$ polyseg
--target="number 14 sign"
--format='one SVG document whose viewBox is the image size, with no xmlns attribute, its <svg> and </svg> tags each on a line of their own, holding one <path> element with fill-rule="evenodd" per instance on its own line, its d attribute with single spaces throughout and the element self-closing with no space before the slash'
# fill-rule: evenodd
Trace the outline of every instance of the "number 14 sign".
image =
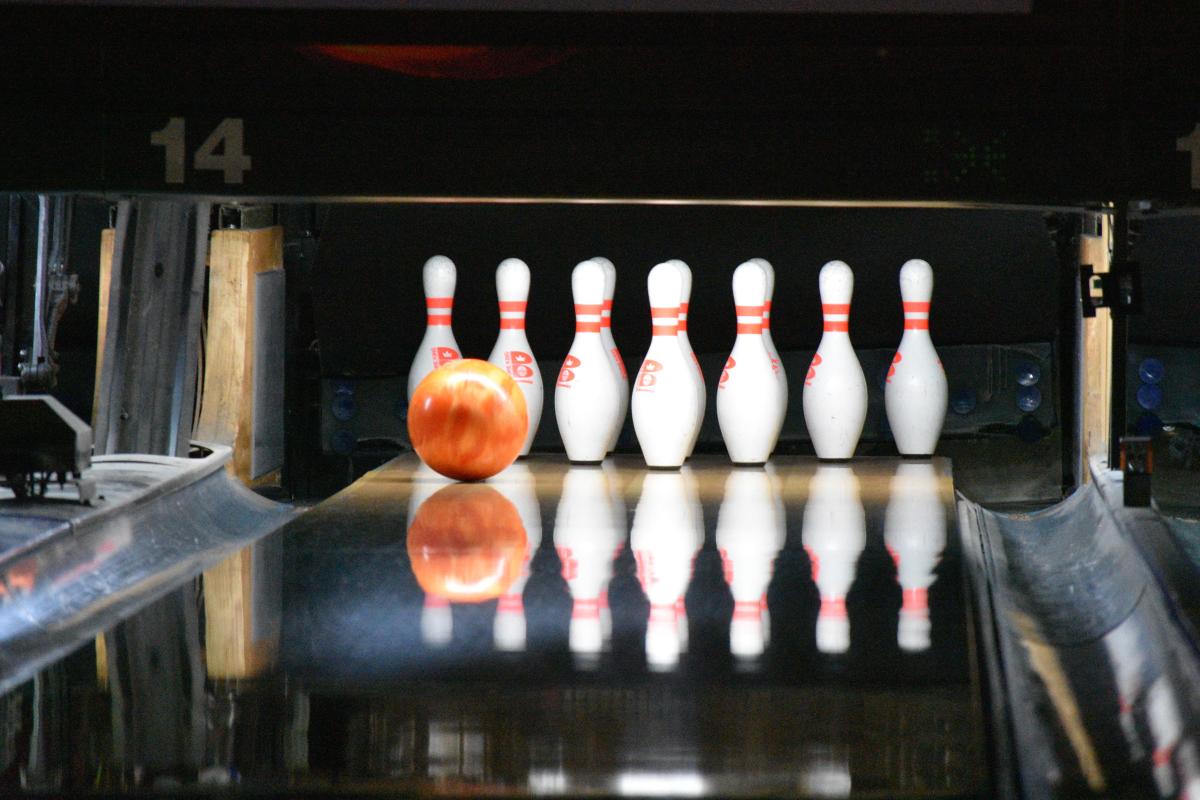
<svg viewBox="0 0 1200 800">
<path fill-rule="evenodd" d="M 245 172 L 251 169 L 252 159 L 244 151 L 244 124 L 242 118 L 224 118 L 193 153 L 192 168 L 196 171 L 217 171 L 222 173 L 224 183 L 228 185 L 242 184 Z M 164 181 L 169 184 L 181 184 L 185 182 L 186 166 L 186 122 L 184 117 L 171 117 L 164 128 L 150 134 L 150 145 L 164 148 Z"/>
</svg>

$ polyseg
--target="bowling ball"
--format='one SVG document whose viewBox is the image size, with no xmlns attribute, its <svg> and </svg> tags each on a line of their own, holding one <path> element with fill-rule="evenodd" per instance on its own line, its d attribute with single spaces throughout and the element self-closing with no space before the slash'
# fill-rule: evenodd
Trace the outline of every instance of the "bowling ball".
<svg viewBox="0 0 1200 800">
<path fill-rule="evenodd" d="M 482 480 L 498 473 L 511 464 L 521 452 L 528 424 L 525 398 L 516 382 L 503 370 L 487 362 L 475 359 L 455 360 L 436 369 L 418 384 L 411 401 L 408 413 L 408 430 L 414 448 L 424 463 L 441 474 L 457 480 Z"/>
<path fill-rule="evenodd" d="M 458 484 L 448 485 L 437 491 L 420 505 L 408 530 L 407 548 L 415 577 L 425 592 L 456 602 L 481 602 L 501 596 L 520 576 L 527 554 L 527 536 L 521 519 L 514 505 L 494 488 L 485 484 Z"/>
</svg>

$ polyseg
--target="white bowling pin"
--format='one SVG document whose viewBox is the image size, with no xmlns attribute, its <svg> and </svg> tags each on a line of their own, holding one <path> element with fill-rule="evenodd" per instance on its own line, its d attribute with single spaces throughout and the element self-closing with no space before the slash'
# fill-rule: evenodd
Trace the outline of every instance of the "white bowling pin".
<svg viewBox="0 0 1200 800">
<path fill-rule="evenodd" d="M 763 308 L 762 325 L 762 339 L 772 362 L 773 370 L 777 383 L 778 403 L 783 412 L 779 420 L 779 429 L 776 433 L 776 441 L 784 424 L 788 403 L 789 392 L 786 373 L 774 342 L 770 327 L 771 313 L 775 283 L 775 271 L 770 262 L 762 258 L 749 259 L 760 264 L 767 273 L 767 286 L 766 297 Z"/>
<path fill-rule="evenodd" d="M 614 450 L 627 416 L 629 404 L 629 381 L 625 365 L 611 331 L 611 314 L 617 274 L 613 263 L 606 258 L 594 257 L 590 259 L 598 263 L 604 268 L 606 281 L 601 323 L 601 336 L 621 388 L 620 401 L 620 408 L 617 421 L 613 429 L 607 448 L 609 453 Z"/>
<path fill-rule="evenodd" d="M 697 356 L 692 348 L 687 330 L 688 326 L 688 311 L 692 289 L 692 273 L 685 261 L 674 259 L 670 261 L 679 269 L 682 279 L 682 290 L 679 308 L 677 336 L 679 344 L 685 359 L 694 365 L 694 373 L 689 376 L 696 394 L 699 411 L 694 424 L 694 428 L 686 456 L 691 456 L 700 433 L 706 407 L 706 388 L 701 368 Z"/>
<path fill-rule="evenodd" d="M 631 405 L 634 427 L 646 464 L 651 467 L 677 467 L 682 465 L 694 442 L 698 420 L 702 414 L 694 384 L 695 365 L 686 358 L 679 344 L 677 333 L 678 312 L 683 282 L 682 273 L 674 263 L 665 262 L 653 267 L 647 279 L 652 319 L 652 341 L 635 381 Z"/>
<path fill-rule="evenodd" d="M 523 591 L 530 575 L 530 563 L 541 543 L 541 516 L 534 477 L 526 464 L 518 461 L 487 481 L 514 505 L 522 521 L 527 537 L 526 557 L 519 578 L 499 597 L 493 628 L 494 645 L 497 650 L 509 652 L 524 651 L 526 644 L 526 622 L 523 603 Z"/>
<path fill-rule="evenodd" d="M 897 568 L 897 579 L 902 589 L 902 607 L 899 614 L 897 638 L 899 648 L 912 652 L 926 651 L 931 646 L 931 627 L 928 602 L 928 589 L 936 580 L 935 570 L 946 545 L 946 516 L 940 492 L 940 482 L 932 462 L 901 462 L 891 480 L 884 524 L 885 544 Z"/>
<path fill-rule="evenodd" d="M 757 658 L 764 651 L 769 635 L 767 628 L 769 620 L 766 614 L 766 593 L 772 577 L 775 559 L 785 540 L 785 521 L 780 514 L 772 476 L 762 469 L 735 469 L 730 471 L 726 480 L 716 528 L 716 542 L 722 561 L 725 578 L 734 600 L 734 608 L 730 628 L 730 650 L 737 658 Z"/>
<path fill-rule="evenodd" d="M 823 653 L 844 653 L 850 645 L 850 628 L 846 604 L 846 598 L 854 581 L 859 557 L 865 547 L 866 537 L 865 511 L 860 498 L 859 481 L 850 467 L 845 465 L 819 465 L 811 480 L 803 517 L 802 542 L 810 560 L 813 579 L 817 586 L 821 600 L 816 629 L 817 648 Z"/>
<path fill-rule="evenodd" d="M 600 467 L 573 467 L 565 475 L 558 505 L 554 530 L 554 543 L 561 562 L 563 579 L 567 582 L 573 601 L 573 608 L 569 631 L 569 648 L 578 657 L 585 659 L 595 658 L 602 650 L 606 639 L 602 615 L 616 551 L 625 534 L 624 521 L 616 518 L 606 472 Z"/>
<path fill-rule="evenodd" d="M 427 327 L 411 366 L 407 386 L 407 397 L 410 402 L 417 386 L 428 373 L 448 362 L 462 358 L 451 327 L 451 319 L 456 280 L 456 267 L 449 258 L 440 255 L 431 257 L 423 266 L 423 285 L 427 309 Z"/>
<path fill-rule="evenodd" d="M 617 425 L 621 411 L 621 396 L 624 392 L 611 365 L 611 356 L 601 336 L 601 323 L 606 280 L 604 268 L 596 261 L 586 260 L 577 265 L 572 274 L 572 290 L 575 304 L 576 326 L 575 337 L 556 381 L 555 410 L 558 427 L 568 457 L 572 462 L 599 463 L 607 454 L 613 428 Z"/>
<path fill-rule="evenodd" d="M 650 605 L 645 644 L 647 661 L 653 670 L 671 669 L 676 665 L 683 647 L 678 616 L 680 602 L 685 597 L 691 574 L 692 559 L 696 549 L 694 521 L 685 510 L 690 506 L 685 476 L 679 472 L 648 472 L 644 475 L 642 488 L 635 512 L 630 537 L 630 544 L 634 552 L 638 578 Z"/>
<path fill-rule="evenodd" d="M 765 345 L 762 334 L 762 317 L 767 285 L 767 274 L 758 262 L 747 261 L 735 269 L 732 282 L 737 324 L 737 334 L 733 349 L 725 364 L 717 389 L 717 413 L 720 430 L 731 459 L 735 464 L 761 464 L 766 462 L 775 446 L 782 424 L 785 407 L 780 405 L 781 397 L 771 356 Z"/>
<path fill-rule="evenodd" d="M 521 259 L 509 258 L 501 262 L 496 271 L 496 282 L 500 314 L 500 331 L 488 361 L 504 370 L 516 381 L 524 396 L 527 410 L 528 430 L 520 455 L 527 455 L 539 425 L 544 401 L 543 380 L 526 335 L 525 328 L 526 309 L 530 284 L 530 270 Z"/>
<path fill-rule="evenodd" d="M 925 456 L 933 454 L 941 431 L 946 411 L 948 393 L 945 372 L 930 337 L 929 328 L 930 306 L 933 287 L 933 274 L 930 265 L 922 260 L 914 259 L 904 263 L 900 273 L 900 284 L 904 315 L 904 330 L 900 344 L 887 374 L 884 393 L 887 417 L 898 449 L 902 455 Z"/>
<path fill-rule="evenodd" d="M 1146 715 L 1154 748 L 1151 757 L 1154 779 L 1161 797 L 1175 797 L 1177 783 L 1173 762 L 1175 751 L 1184 732 L 1184 722 L 1176 695 L 1170 679 L 1166 674 L 1161 674 L 1152 683 L 1146 693 Z"/>
<path fill-rule="evenodd" d="M 850 267 L 842 261 L 831 261 L 822 268 L 818 279 L 824 319 L 823 334 L 806 376 L 803 394 L 803 407 L 806 424 L 817 455 L 821 459 L 850 459 L 853 455 L 864 425 L 867 409 L 867 389 L 865 377 L 849 336 L 849 317 L 854 278 Z"/>
</svg>

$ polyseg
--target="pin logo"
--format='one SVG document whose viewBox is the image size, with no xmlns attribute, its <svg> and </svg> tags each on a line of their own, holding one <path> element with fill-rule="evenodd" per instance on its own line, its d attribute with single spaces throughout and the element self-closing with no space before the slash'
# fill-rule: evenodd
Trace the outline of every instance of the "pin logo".
<svg viewBox="0 0 1200 800">
<path fill-rule="evenodd" d="M 627 370 L 617 347 L 613 347 L 611 350 L 612 355 L 620 371 L 622 378 L 627 380 Z"/>
<path fill-rule="evenodd" d="M 724 366 L 718 385 L 718 389 L 723 389 L 730 376 L 729 370 L 730 370 L 736 366 L 735 360 L 730 356 Z"/>
<path fill-rule="evenodd" d="M 816 376 L 816 368 L 822 363 L 822 359 L 819 353 L 814 355 L 814 356 L 805 379 L 805 386 L 811 386 L 813 380 Z"/>
<path fill-rule="evenodd" d="M 556 549 L 562 565 L 562 576 L 564 580 L 569 581 L 574 580 L 578 575 L 578 569 L 579 565 L 578 560 L 574 558 L 571 548 L 561 547 Z"/>
<path fill-rule="evenodd" d="M 902 357 L 901 352 L 897 351 L 888 370 L 885 383 L 890 383 L 892 378 L 896 372 L 896 365 L 902 361 Z"/>
<path fill-rule="evenodd" d="M 461 359 L 460 353 L 453 348 L 442 346 L 432 347 L 432 357 L 434 368 L 437 368 L 447 363 Z"/>
<path fill-rule="evenodd" d="M 661 363 L 651 359 L 646 359 L 643 364 L 637 380 L 637 391 L 653 391 L 657 380 L 656 373 L 662 370 L 663 366 Z"/>
<path fill-rule="evenodd" d="M 507 351 L 504 355 L 507 372 L 519 383 L 533 384 L 534 371 L 532 366 L 533 360 L 531 354 L 521 351 Z"/>
<path fill-rule="evenodd" d="M 558 376 L 557 385 L 566 388 L 570 388 L 571 382 L 575 377 L 575 373 L 573 370 L 581 365 L 580 359 L 572 354 L 569 354 L 565 360 L 562 368 Z"/>
</svg>

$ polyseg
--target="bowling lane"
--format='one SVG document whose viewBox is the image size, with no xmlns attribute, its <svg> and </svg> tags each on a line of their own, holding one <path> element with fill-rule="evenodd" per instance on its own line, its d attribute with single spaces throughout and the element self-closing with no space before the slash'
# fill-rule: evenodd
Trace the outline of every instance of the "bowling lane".
<svg viewBox="0 0 1200 800">
<path fill-rule="evenodd" d="M 283 532 L 283 618 L 277 675 L 286 676 L 293 708 L 304 707 L 308 757 L 289 777 L 295 787 L 355 790 L 386 786 L 430 793 L 860 796 L 982 796 L 988 793 L 984 706 L 955 514 L 949 463 L 871 459 L 833 465 L 800 458 L 780 458 L 765 469 L 734 469 L 723 459 L 698 458 L 682 471 L 646 470 L 638 458 L 613 458 L 598 467 L 571 467 L 559 456 L 526 458 L 486 484 L 450 484 L 408 456 L 391 462 L 298 519 Z"/>
</svg>

